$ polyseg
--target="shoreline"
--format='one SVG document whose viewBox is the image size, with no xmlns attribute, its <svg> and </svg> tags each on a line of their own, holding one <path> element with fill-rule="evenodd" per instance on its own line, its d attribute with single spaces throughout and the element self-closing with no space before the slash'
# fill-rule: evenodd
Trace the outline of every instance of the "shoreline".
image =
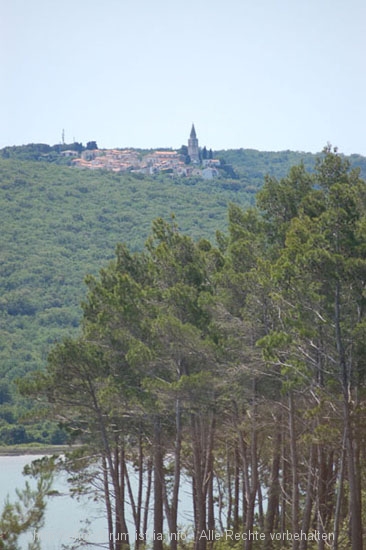
<svg viewBox="0 0 366 550">
<path fill-rule="evenodd" d="M 78 446 L 62 445 L 44 445 L 40 444 L 39 446 L 21 445 L 11 445 L 7 446 L 3 445 L 0 445 L 0 456 L 10 456 L 33 455 L 51 455 L 61 453 L 75 449 Z"/>
</svg>

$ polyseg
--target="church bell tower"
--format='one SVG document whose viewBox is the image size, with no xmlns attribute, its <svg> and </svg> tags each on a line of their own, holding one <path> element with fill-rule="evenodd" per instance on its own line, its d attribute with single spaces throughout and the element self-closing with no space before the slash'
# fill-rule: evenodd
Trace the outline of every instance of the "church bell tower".
<svg viewBox="0 0 366 550">
<path fill-rule="evenodd" d="M 188 154 L 190 158 L 192 163 L 198 163 L 200 162 L 199 151 L 198 140 L 197 138 L 195 128 L 193 123 L 190 135 L 190 137 L 188 140 Z"/>
</svg>

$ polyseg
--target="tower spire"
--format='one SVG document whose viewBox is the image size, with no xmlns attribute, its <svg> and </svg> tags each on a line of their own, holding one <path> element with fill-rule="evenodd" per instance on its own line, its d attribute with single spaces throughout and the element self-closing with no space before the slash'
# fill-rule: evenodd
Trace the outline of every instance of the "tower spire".
<svg viewBox="0 0 366 550">
<path fill-rule="evenodd" d="M 188 154 L 190 158 L 192 163 L 198 163 L 200 162 L 199 151 L 198 139 L 197 138 L 195 129 L 194 124 L 192 124 L 191 133 L 190 132 L 190 137 L 188 140 Z"/>
</svg>

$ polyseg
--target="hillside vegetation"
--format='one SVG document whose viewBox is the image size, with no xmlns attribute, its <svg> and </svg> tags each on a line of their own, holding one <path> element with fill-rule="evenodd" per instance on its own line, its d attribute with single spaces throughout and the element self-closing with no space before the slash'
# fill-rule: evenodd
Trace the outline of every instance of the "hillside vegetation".
<svg viewBox="0 0 366 550">
<path fill-rule="evenodd" d="M 140 174 L 79 170 L 67 165 L 64 158 L 60 159 L 55 152 L 45 157 L 35 145 L 22 148 L 7 148 L 0 161 L 1 249 L 0 276 L 0 373 L 1 377 L 0 390 L 0 440 L 5 443 L 20 443 L 28 441 L 61 442 L 60 431 L 43 422 L 27 424 L 21 420 L 30 405 L 17 396 L 12 381 L 44 365 L 52 344 L 56 341 L 77 334 L 81 313 L 80 302 L 85 294 L 84 279 L 87 274 L 95 274 L 113 257 L 117 243 L 125 242 L 133 252 L 141 249 L 149 233 L 152 221 L 158 217 L 167 219 L 174 213 L 181 231 L 196 240 L 202 237 L 213 239 L 217 230 L 225 231 L 227 224 L 227 209 L 230 202 L 245 208 L 254 203 L 255 194 L 262 184 L 267 173 L 281 179 L 286 175 L 291 165 L 304 161 L 310 171 L 316 162 L 314 155 L 288 152 L 280 153 L 263 153 L 247 150 L 217 152 L 216 156 L 234 168 L 235 178 L 224 177 L 210 181 L 162 176 L 150 178 Z M 366 170 L 366 159 L 354 156 L 352 164 Z"/>
</svg>

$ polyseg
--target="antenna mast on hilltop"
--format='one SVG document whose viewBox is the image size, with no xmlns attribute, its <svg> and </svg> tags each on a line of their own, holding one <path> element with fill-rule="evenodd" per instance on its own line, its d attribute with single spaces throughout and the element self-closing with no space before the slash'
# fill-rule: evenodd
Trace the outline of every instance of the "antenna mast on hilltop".
<svg viewBox="0 0 366 550">
<path fill-rule="evenodd" d="M 65 142 L 65 132 L 63 128 L 62 133 L 62 143 L 64 146 Z"/>
</svg>

